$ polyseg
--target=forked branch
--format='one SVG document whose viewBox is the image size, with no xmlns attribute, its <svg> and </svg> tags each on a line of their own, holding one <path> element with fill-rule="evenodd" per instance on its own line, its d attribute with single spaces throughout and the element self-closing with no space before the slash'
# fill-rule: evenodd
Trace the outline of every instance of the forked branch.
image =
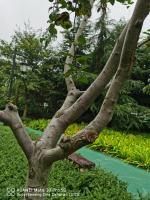
<svg viewBox="0 0 150 200">
<path fill-rule="evenodd" d="M 127 79 L 133 65 L 135 52 L 143 23 L 150 10 L 150 1 L 144 0 L 138 0 L 133 14 L 127 29 L 126 35 L 124 41 L 118 68 L 110 87 L 107 93 L 99 113 L 98 114 L 92 122 L 86 127 L 74 136 L 75 137 L 69 138 L 63 137 L 58 146 L 55 148 L 51 150 L 46 151 L 46 153 L 48 161 L 50 161 L 62 159 L 78 149 L 85 145 L 93 142 L 96 138 L 97 137 L 99 132 L 107 125 L 111 118 L 113 113 L 113 109 L 117 101 L 119 93 L 126 79 Z M 80 97 L 84 96 L 85 92 L 84 94 Z M 78 102 L 78 106 L 79 104 L 81 102 Z M 144 9 L 143 7 L 144 4 Z"/>
<path fill-rule="evenodd" d="M 62 134 L 63 134 L 68 125 L 75 120 L 85 112 L 90 105 L 103 90 L 110 80 L 116 71 L 116 70 L 118 66 L 122 47 L 123 43 L 126 33 L 128 25 L 126 25 L 119 38 L 118 39 L 110 57 L 107 62 L 104 68 L 100 74 L 97 78 L 85 92 L 80 96 L 76 102 L 69 107 L 65 106 L 69 102 L 65 102 L 65 103 L 59 111 L 58 111 L 44 132 L 43 136 L 42 137 L 43 145 L 45 145 L 50 148 L 54 148 Z M 67 97 L 69 101 L 69 99 L 71 98 Z M 63 109 L 62 108 L 65 107 L 65 110 Z"/>
<path fill-rule="evenodd" d="M 66 110 L 73 105 L 76 101 L 83 93 L 83 92 L 76 88 L 75 84 L 71 75 L 65 78 L 65 79 L 67 87 L 68 93 L 64 102 L 62 106 L 56 113 L 50 123 L 45 130 L 42 138 L 45 143 L 44 145 L 51 147 L 53 147 L 56 145 L 59 138 L 62 133 L 62 131 L 59 131 L 60 128 L 61 130 L 63 125 L 63 129 L 65 128 L 64 125 L 60 124 L 60 120 L 59 122 L 58 118 L 63 115 Z M 81 36 L 87 24 L 89 16 L 84 16 L 75 35 L 75 37 L 74 41 L 71 46 L 67 57 L 65 62 L 64 69 L 64 73 L 66 73 L 70 68 L 70 66 L 73 62 L 73 60 L 75 53 L 76 46 L 78 42 L 79 37 Z M 90 0 L 91 8 L 92 9 L 94 1 L 95 0 Z"/>
</svg>

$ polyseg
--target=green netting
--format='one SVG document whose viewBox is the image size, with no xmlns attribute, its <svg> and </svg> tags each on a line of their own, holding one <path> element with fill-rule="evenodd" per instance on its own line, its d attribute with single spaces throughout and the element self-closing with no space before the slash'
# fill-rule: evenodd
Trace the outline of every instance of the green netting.
<svg viewBox="0 0 150 200">
<path fill-rule="evenodd" d="M 145 196 L 149 194 L 147 193 L 150 193 L 150 173 L 144 170 L 133 166 L 128 164 L 121 160 L 104 154 L 102 153 L 91 150 L 85 147 L 77 151 L 79 154 L 85 157 L 96 164 L 97 167 L 100 167 L 107 170 L 108 171 L 112 172 L 114 175 L 118 176 L 119 179 L 127 183 L 128 185 L 128 191 L 132 192 L 135 196 L 136 195 L 139 193 L 140 193 Z"/>
<path fill-rule="evenodd" d="M 127 183 L 128 187 L 128 191 L 133 193 L 134 195 L 138 195 L 136 194 L 140 193 L 145 196 L 148 194 L 150 194 L 150 173 L 145 170 L 138 168 L 128 164 L 121 160 L 96 151 L 94 151 L 85 147 L 84 147 L 77 151 L 77 153 L 83 156 L 96 164 L 97 167 L 100 167 L 106 170 L 111 172 L 115 175 L 118 176 L 119 179 Z M 38 135 L 42 135 L 42 132 L 30 128 L 26 128 L 29 133 L 37 134 Z"/>
<path fill-rule="evenodd" d="M 26 129 L 29 134 L 35 134 L 39 136 L 40 136 L 44 133 L 41 131 L 32 129 L 32 128 L 27 127 Z"/>
</svg>

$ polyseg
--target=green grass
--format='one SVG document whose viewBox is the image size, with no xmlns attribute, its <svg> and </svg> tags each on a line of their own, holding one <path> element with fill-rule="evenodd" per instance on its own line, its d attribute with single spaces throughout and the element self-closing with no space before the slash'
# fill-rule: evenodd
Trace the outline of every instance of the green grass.
<svg viewBox="0 0 150 200">
<path fill-rule="evenodd" d="M 66 193 L 67 197 L 57 197 L 53 198 L 51 197 L 47 199 L 64 200 L 71 200 L 75 199 L 80 200 L 89 200 L 93 199 L 102 200 L 132 200 L 134 199 L 131 194 L 127 192 L 127 188 L 126 184 L 120 181 L 116 177 L 109 173 L 108 173 L 101 169 L 97 169 L 86 171 L 81 173 L 79 169 L 69 161 L 65 160 L 66 161 L 59 161 L 54 164 L 51 172 L 49 178 L 49 189 L 57 189 L 59 190 L 65 188 L 67 192 Z M 25 183 L 27 171 L 27 163 L 26 159 L 23 154 L 12 133 L 9 128 L 4 126 L 0 126 L 0 156 L 1 160 L 0 165 L 0 200 L 20 200 L 19 196 L 11 197 L 6 196 L 7 188 L 14 188 L 16 189 L 25 187 Z M 73 196 L 69 196 L 69 194 L 74 195 L 74 193 L 80 194 L 77 197 Z M 36 139 L 35 134 L 33 139 Z"/>
</svg>

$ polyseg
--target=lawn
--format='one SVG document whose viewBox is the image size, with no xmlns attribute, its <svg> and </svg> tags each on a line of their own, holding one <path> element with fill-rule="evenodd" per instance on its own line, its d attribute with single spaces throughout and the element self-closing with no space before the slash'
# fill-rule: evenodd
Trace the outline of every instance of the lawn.
<svg viewBox="0 0 150 200">
<path fill-rule="evenodd" d="M 55 199 L 59 200 L 64 199 L 71 200 L 75 199 L 80 200 L 88 200 L 95 199 L 102 200 L 100 199 L 107 200 L 132 200 L 134 199 L 131 194 L 127 192 L 127 188 L 126 184 L 120 181 L 116 177 L 109 173 L 108 173 L 101 169 L 94 169 L 89 171 L 81 172 L 76 166 L 69 162 L 68 160 L 56 162 L 53 166 L 49 179 L 49 188 L 53 193 L 54 197 L 50 197 L 47 199 Z M 17 200 L 22 199 L 17 196 L 11 197 L 7 197 L 7 188 L 15 188 L 16 190 L 19 188 L 24 188 L 26 178 L 27 168 L 27 163 L 26 159 L 23 154 L 12 133 L 9 128 L 4 126 L 0 126 L 0 155 L 1 159 L 0 166 L 0 200 Z M 63 195 L 65 195 L 65 197 L 57 195 L 62 195 L 62 191 L 60 194 L 60 190 L 63 191 Z"/>
</svg>

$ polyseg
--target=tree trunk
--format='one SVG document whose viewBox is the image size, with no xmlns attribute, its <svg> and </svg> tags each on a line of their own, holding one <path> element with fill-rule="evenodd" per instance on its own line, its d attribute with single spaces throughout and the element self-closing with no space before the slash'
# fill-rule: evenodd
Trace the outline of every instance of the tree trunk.
<svg viewBox="0 0 150 200">
<path fill-rule="evenodd" d="M 21 86 L 17 85 L 15 93 L 15 105 L 18 105 L 20 92 L 20 87 Z"/>
<path fill-rule="evenodd" d="M 14 79 L 14 75 L 16 67 L 16 52 L 17 54 L 16 49 L 15 47 L 12 60 L 13 62 L 11 70 L 9 84 L 8 95 L 9 101 L 11 99 L 12 95 L 13 85 Z"/>
<path fill-rule="evenodd" d="M 37 161 L 36 157 L 29 166 L 28 176 L 27 178 L 26 189 L 24 193 L 25 197 L 24 199 L 27 200 L 42 200 L 46 199 L 46 195 L 48 194 L 48 180 L 49 168 L 45 167 L 45 166 L 42 161 L 41 163 L 39 158 Z"/>
<path fill-rule="evenodd" d="M 28 91 L 27 87 L 26 82 L 22 82 L 24 83 L 24 87 L 25 91 L 24 92 L 25 104 L 24 108 L 23 115 L 22 117 L 25 118 L 27 117 L 28 107 Z"/>
<path fill-rule="evenodd" d="M 24 120 L 27 116 L 28 108 L 28 107 L 27 103 L 25 103 L 23 114 L 22 118 L 23 117 Z"/>
</svg>

